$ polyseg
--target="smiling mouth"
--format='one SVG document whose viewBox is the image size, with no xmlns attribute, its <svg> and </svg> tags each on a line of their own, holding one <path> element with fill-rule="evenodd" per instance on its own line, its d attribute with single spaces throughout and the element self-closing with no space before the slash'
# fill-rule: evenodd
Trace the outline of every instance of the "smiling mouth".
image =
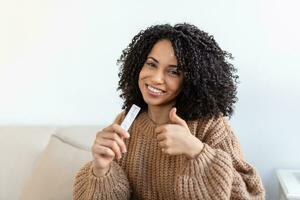
<svg viewBox="0 0 300 200">
<path fill-rule="evenodd" d="M 147 84 L 146 85 L 146 86 L 148 90 L 149 91 L 154 94 L 159 95 L 163 95 L 165 92 L 166 94 L 166 92 L 160 89 Z"/>
</svg>

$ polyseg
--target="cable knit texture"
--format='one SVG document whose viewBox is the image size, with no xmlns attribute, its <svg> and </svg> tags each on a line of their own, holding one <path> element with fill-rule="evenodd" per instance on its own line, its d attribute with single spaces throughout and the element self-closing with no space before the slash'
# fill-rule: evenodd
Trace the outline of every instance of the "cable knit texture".
<svg viewBox="0 0 300 200">
<path fill-rule="evenodd" d="M 165 200 L 196 200 L 200 199 L 207 200 L 227 200 L 231 199 L 235 200 L 265 199 L 265 194 L 261 180 L 258 174 L 254 168 L 244 160 L 238 141 L 228 123 L 227 119 L 221 116 L 210 118 L 204 118 L 197 120 L 187 122 L 191 132 L 204 143 L 204 147 L 200 154 L 194 159 L 187 159 L 184 155 L 174 156 L 170 156 L 163 153 L 159 147 L 155 132 L 156 125 L 151 121 L 146 112 L 142 112 L 137 118 L 129 130 L 130 138 L 125 141 L 128 152 L 123 155 L 122 159 L 113 161 L 109 171 L 104 177 L 96 177 L 92 172 L 92 162 L 88 163 L 79 170 L 75 178 L 73 190 L 73 200 L 98 200 L 102 199 L 113 200 L 135 199 L 156 200 L 160 199 Z M 124 117 L 124 111 L 116 118 L 115 122 L 120 124 Z"/>
</svg>

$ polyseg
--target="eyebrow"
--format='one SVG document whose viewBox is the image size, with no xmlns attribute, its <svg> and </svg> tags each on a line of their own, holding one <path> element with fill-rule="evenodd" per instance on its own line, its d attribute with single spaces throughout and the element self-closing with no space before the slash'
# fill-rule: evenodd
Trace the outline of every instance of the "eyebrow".
<svg viewBox="0 0 300 200">
<path fill-rule="evenodd" d="M 157 63 L 159 63 L 158 60 L 153 57 L 149 56 L 148 58 L 149 60 L 149 58 L 153 60 Z M 175 65 L 170 65 L 168 66 L 175 67 L 177 68 L 179 66 Z"/>
</svg>

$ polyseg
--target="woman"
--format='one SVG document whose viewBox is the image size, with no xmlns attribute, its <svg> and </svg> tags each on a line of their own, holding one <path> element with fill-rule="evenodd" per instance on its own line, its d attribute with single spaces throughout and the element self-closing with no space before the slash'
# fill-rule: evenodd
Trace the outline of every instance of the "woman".
<svg viewBox="0 0 300 200">
<path fill-rule="evenodd" d="M 123 111 L 118 116 L 114 122 L 98 133 L 92 148 L 93 160 L 81 168 L 75 179 L 73 195 L 74 199 L 192 199 L 264 199 L 264 191 L 260 177 L 253 167 L 244 160 L 239 143 L 228 123 L 226 116 L 231 116 L 233 112 L 233 106 L 236 101 L 236 84 L 238 76 L 234 74 L 236 70 L 226 59 L 232 56 L 222 50 L 211 36 L 192 25 L 184 23 L 173 26 L 168 24 L 152 26 L 137 34 L 118 60 L 121 64 L 119 85 L 118 89 L 122 92 L 120 96 L 124 99 Z M 130 128 L 128 133 L 119 126 L 132 104 L 136 104 L 141 107 L 140 113 Z"/>
</svg>

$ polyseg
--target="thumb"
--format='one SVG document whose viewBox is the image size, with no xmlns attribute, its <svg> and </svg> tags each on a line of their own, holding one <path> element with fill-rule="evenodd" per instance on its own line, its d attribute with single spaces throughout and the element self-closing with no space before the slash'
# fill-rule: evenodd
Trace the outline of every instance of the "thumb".
<svg viewBox="0 0 300 200">
<path fill-rule="evenodd" d="M 169 115 L 170 121 L 173 123 L 178 124 L 183 126 L 188 127 L 185 121 L 186 120 L 184 120 L 178 116 L 176 112 L 177 110 L 175 107 L 171 109 Z"/>
</svg>

